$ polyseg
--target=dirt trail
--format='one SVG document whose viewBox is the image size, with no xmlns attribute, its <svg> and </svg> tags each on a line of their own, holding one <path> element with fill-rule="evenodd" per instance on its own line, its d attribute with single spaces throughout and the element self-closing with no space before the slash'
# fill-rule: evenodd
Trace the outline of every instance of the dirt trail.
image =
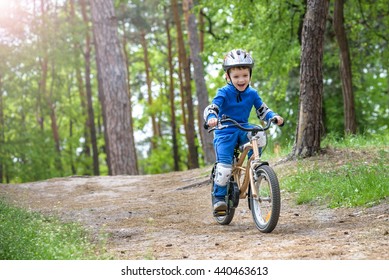
<svg viewBox="0 0 389 280">
<path fill-rule="evenodd" d="M 209 185 L 203 182 L 208 179 L 210 168 L 148 176 L 80 177 L 57 178 L 44 181 L 14 185 L 0 185 L 0 196 L 4 196 L 14 204 L 47 214 L 55 214 L 67 221 L 77 221 L 83 224 L 95 234 L 108 232 L 109 236 L 107 245 L 110 253 L 115 255 L 117 259 L 189 259 L 196 260 L 219 259 L 381 259 L 389 260 L 389 200 L 371 208 L 328 209 L 323 206 L 305 205 L 295 205 L 292 194 L 282 191 L 282 208 L 280 220 L 275 230 L 270 234 L 263 234 L 256 229 L 247 206 L 246 200 L 241 200 L 233 221 L 229 226 L 220 226 L 214 221 L 211 213 Z M 308 164 L 341 164 L 359 155 L 338 155 L 334 153 L 312 159 Z M 295 168 L 295 161 L 281 164 L 270 163 L 275 166 L 276 172 L 285 174 Z"/>
</svg>

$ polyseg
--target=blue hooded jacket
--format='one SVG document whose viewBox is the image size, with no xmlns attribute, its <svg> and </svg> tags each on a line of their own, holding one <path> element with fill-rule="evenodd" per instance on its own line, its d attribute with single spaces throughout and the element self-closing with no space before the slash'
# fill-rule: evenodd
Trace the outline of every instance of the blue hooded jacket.
<svg viewBox="0 0 389 280">
<path fill-rule="evenodd" d="M 218 89 L 217 93 L 212 102 L 212 104 L 216 105 L 219 109 L 218 117 L 225 115 L 235 120 L 244 126 L 247 126 L 248 120 L 252 109 L 254 106 L 258 116 L 262 119 L 267 121 L 277 114 L 270 110 L 262 100 L 256 90 L 249 86 L 243 92 L 239 92 L 232 84 L 229 83 L 223 87 Z M 214 135 L 230 133 L 234 132 L 237 128 L 232 126 L 222 130 L 216 130 Z M 211 117 L 216 118 L 217 116 L 213 113 L 208 115 L 207 122 Z"/>
</svg>

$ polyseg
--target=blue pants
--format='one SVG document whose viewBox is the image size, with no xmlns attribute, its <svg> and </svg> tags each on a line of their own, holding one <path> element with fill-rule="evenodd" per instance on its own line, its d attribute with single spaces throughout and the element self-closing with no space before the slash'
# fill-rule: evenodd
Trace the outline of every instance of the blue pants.
<svg viewBox="0 0 389 280">
<path fill-rule="evenodd" d="M 234 148 L 238 145 L 242 145 L 248 142 L 249 140 L 247 136 L 247 132 L 237 129 L 235 132 L 226 134 L 218 134 L 214 139 L 214 147 L 216 155 L 216 162 L 231 165 L 233 164 Z M 213 195 L 217 198 L 224 198 L 227 193 L 227 185 L 221 186 L 214 183 Z"/>
</svg>

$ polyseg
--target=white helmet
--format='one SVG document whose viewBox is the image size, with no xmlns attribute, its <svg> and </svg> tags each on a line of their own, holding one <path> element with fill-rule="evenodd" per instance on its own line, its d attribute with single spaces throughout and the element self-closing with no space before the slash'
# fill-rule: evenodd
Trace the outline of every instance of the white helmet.
<svg viewBox="0 0 389 280">
<path fill-rule="evenodd" d="M 224 57 L 223 66 L 224 71 L 227 72 L 230 68 L 235 67 L 249 67 L 251 71 L 254 66 L 254 61 L 251 55 L 247 52 L 243 50 L 239 49 L 235 49 L 231 51 Z"/>
</svg>

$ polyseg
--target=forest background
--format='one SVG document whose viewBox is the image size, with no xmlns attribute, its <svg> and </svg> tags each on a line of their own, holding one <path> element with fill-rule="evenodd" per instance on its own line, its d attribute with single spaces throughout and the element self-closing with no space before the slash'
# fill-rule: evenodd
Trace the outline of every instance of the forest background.
<svg viewBox="0 0 389 280">
<path fill-rule="evenodd" d="M 221 66 L 224 55 L 229 49 L 242 48 L 251 52 L 255 60 L 252 83 L 268 106 L 285 118 L 286 124 L 283 128 L 272 131 L 273 142 L 279 149 L 288 151 L 296 141 L 301 87 L 302 37 L 303 23 L 310 1 L 252 1 L 248 0 L 232 1 L 217 0 L 211 1 L 163 1 L 147 0 L 143 1 L 77 0 L 0 1 L 0 183 L 26 182 L 73 175 L 100 175 L 115 174 L 113 164 L 121 160 L 132 163 L 131 171 L 118 173 L 139 174 L 161 173 L 195 168 L 212 163 L 212 154 L 209 150 L 211 138 L 202 127 L 203 108 L 225 83 Z M 346 1 L 329 1 L 325 23 L 322 66 L 321 136 L 341 139 L 347 134 L 362 134 L 367 136 L 388 135 L 389 99 L 389 6 L 387 0 L 368 0 Z M 119 113 L 107 105 L 111 99 L 103 96 L 104 86 L 102 74 L 106 68 L 112 75 L 112 85 L 118 85 L 123 78 L 119 68 L 114 66 L 125 64 L 126 96 L 118 102 L 128 109 L 129 129 L 122 129 Z M 103 42 L 100 35 L 109 34 L 99 29 L 99 15 L 106 13 L 116 31 L 122 59 L 116 63 L 108 54 L 115 53 L 114 44 L 105 46 L 107 52 L 98 51 Z M 109 156 L 107 145 L 109 141 L 112 150 L 125 151 L 131 142 L 135 150 L 134 156 L 122 159 Z M 349 59 L 349 77 L 343 73 L 345 51 Z M 344 31 L 342 42 L 335 26 L 339 17 Z M 351 91 L 352 102 L 344 96 L 347 90 Z M 110 135 L 118 135 L 117 140 L 111 140 Z M 129 143 L 121 140 L 129 135 Z M 253 113 L 252 122 L 259 122 Z M 341 2 L 341 18 L 338 13 Z M 351 110 L 356 116 L 348 115 Z"/>
</svg>

